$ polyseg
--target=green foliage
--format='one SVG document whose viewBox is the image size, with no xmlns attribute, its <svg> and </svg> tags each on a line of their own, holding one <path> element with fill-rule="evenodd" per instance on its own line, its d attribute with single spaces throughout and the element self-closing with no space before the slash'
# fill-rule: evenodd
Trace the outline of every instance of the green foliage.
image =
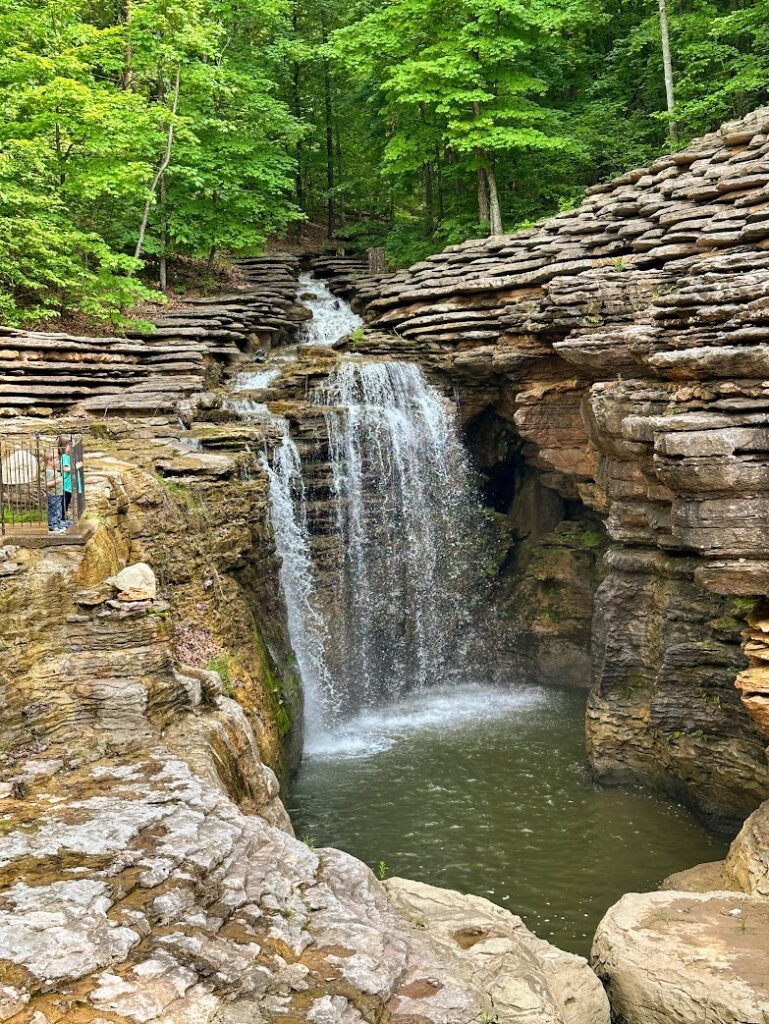
<svg viewBox="0 0 769 1024">
<path fill-rule="evenodd" d="M 479 167 L 495 171 L 505 229 L 512 230 L 579 203 L 585 187 L 651 161 L 665 151 L 769 100 L 769 0 L 749 0 L 737 7 L 729 0 L 670 0 L 668 6 L 676 88 L 675 143 L 669 140 L 657 4 L 646 0 L 533 0 L 525 5 L 488 0 L 463 0 L 448 6 L 435 0 L 358 0 L 350 5 L 333 0 L 299 0 L 296 69 L 288 89 L 311 131 L 299 152 L 304 208 L 317 217 L 329 199 L 323 167 L 333 163 L 337 232 L 355 247 L 384 244 L 390 265 L 407 265 L 447 245 L 488 232 L 489 223 L 481 223 L 477 189 Z M 331 71 L 331 151 L 325 145 L 327 119 L 322 97 L 321 69 L 325 58 Z M 350 229 L 349 218 L 358 219 L 359 232 Z M 329 43 L 322 46 L 321 20 Z"/>
<path fill-rule="evenodd" d="M 111 0 L 98 6 L 87 0 L 7 0 L 0 15 L 0 323 L 33 324 L 76 313 L 98 324 L 125 325 L 124 312 L 139 301 L 159 297 L 138 278 L 145 265 L 134 257 L 145 205 L 149 203 L 148 227 L 141 251 L 149 256 L 171 251 L 210 258 L 219 250 L 245 254 L 260 251 L 269 233 L 283 230 L 297 212 L 289 194 L 294 181 L 291 150 L 301 130 L 278 93 L 277 80 L 290 25 L 284 0 Z M 170 128 L 174 130 L 168 168 L 161 174 Z M 177 113 L 172 113 L 177 75 L 179 87 Z"/>
<path fill-rule="evenodd" d="M 207 670 L 218 673 L 222 681 L 222 691 L 224 695 L 231 698 L 235 696 L 235 684 L 232 676 L 231 661 L 231 657 L 228 652 L 224 651 L 215 657 L 210 659 L 206 666 Z"/>
<path fill-rule="evenodd" d="M 489 210 L 482 193 L 496 187 L 504 229 L 512 230 L 578 204 L 586 186 L 629 169 L 769 100 L 769 0 L 668 0 L 676 102 L 672 126 L 666 110 L 657 4 L 650 0 L 458 0 L 449 6 L 436 0 L 107 0 L 4 0 L 0 14 L 0 323 L 38 324 L 75 314 L 97 325 L 124 326 L 131 306 L 152 298 L 164 258 L 175 253 L 214 263 L 217 254 L 252 255 L 303 215 L 329 221 L 352 251 L 382 245 L 392 267 L 412 263 L 447 245 L 489 232 Z M 146 230 L 136 253 L 146 209 Z"/>
</svg>

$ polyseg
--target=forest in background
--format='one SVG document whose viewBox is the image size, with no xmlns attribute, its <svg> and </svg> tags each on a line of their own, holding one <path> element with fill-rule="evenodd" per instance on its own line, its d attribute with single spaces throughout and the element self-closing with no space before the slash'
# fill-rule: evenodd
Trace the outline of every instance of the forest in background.
<svg viewBox="0 0 769 1024">
<path fill-rule="evenodd" d="M 124 326 L 126 310 L 168 288 L 169 268 L 189 267 L 210 278 L 222 256 L 260 253 L 270 237 L 283 237 L 308 217 L 353 250 L 381 244 L 392 266 L 406 265 L 455 241 L 514 229 L 578 203 L 586 186 L 638 165 L 769 100 L 769 0 L 453 0 L 181 0 L 4 0 L 0 12 L 0 323 L 42 325 L 75 315 L 90 323 Z M 667 77 L 663 52 L 669 38 Z"/>
</svg>

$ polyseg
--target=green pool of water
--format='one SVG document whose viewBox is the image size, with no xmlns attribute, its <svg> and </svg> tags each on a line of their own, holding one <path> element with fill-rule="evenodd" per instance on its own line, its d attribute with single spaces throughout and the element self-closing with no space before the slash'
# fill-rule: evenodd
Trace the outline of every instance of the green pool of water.
<svg viewBox="0 0 769 1024">
<path fill-rule="evenodd" d="M 701 862 L 723 857 L 728 843 L 697 822 L 687 810 L 640 789 L 603 789 L 592 784 L 586 771 L 583 733 L 585 694 L 555 689 L 502 691 L 481 687 L 466 687 L 408 699 L 397 705 L 358 717 L 326 736 L 312 736 L 289 802 L 297 835 L 348 851 L 375 869 L 384 861 L 388 873 L 481 895 L 519 914 L 533 932 L 568 950 L 587 955 L 596 925 L 608 907 L 626 892 L 654 889 L 666 875 Z"/>
</svg>

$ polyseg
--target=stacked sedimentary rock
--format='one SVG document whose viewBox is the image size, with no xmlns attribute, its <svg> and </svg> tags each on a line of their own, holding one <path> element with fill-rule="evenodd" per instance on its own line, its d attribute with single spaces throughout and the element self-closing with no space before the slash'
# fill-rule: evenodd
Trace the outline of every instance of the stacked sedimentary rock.
<svg viewBox="0 0 769 1024">
<path fill-rule="evenodd" d="M 152 339 L 96 338 L 22 331 L 0 326 L 0 416 L 24 414 L 49 415 L 69 410 L 80 401 L 108 402 L 111 396 L 125 395 L 127 401 L 141 401 L 152 408 L 170 406 L 178 397 L 200 388 L 203 371 L 203 356 L 198 345 L 185 338 Z"/>
<path fill-rule="evenodd" d="M 172 411 L 178 399 L 202 389 L 206 367 L 216 362 L 230 365 L 245 355 L 291 342 L 303 315 L 295 303 L 299 259 L 286 253 L 240 261 L 239 266 L 247 284 L 233 293 L 189 299 L 182 306 L 160 313 L 155 319 L 156 327 L 152 332 L 129 331 L 127 338 L 76 337 L 0 328 L 0 416 L 19 414 L 49 415 L 68 411 L 76 406 L 90 413 L 158 414 Z"/>
<path fill-rule="evenodd" d="M 334 293 L 346 299 L 350 299 L 370 283 L 368 259 L 364 256 L 329 254 L 323 254 L 310 257 L 309 266 L 316 277 L 327 282 L 329 287 Z"/>
<path fill-rule="evenodd" d="M 355 350 L 419 360 L 434 379 L 458 391 L 471 444 L 493 419 L 496 449 L 502 438 L 549 489 L 603 518 L 612 544 L 607 561 L 608 575 L 598 590 L 593 632 L 593 680 L 588 731 L 591 762 L 601 779 L 651 779 L 688 798 L 714 820 L 737 821 L 769 793 L 765 740 L 738 700 L 733 681 L 745 663 L 739 644 L 747 612 L 769 589 L 769 110 L 761 110 L 667 157 L 590 191 L 583 205 L 519 234 L 456 245 L 386 280 L 361 287 L 372 333 Z M 741 676 L 748 711 L 769 695 L 764 672 Z M 490 456 L 477 444 L 480 464 Z"/>
</svg>

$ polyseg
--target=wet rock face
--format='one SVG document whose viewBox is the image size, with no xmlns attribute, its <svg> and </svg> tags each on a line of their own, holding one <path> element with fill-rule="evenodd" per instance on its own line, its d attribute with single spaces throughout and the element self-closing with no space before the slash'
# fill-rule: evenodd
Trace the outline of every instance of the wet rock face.
<svg viewBox="0 0 769 1024">
<path fill-rule="evenodd" d="M 591 190 L 582 206 L 516 235 L 458 245 L 388 279 L 360 283 L 356 301 L 369 320 L 367 338 L 355 350 L 418 360 L 433 379 L 456 394 L 482 472 L 491 467 L 491 500 L 518 538 L 502 569 L 526 574 L 519 506 L 513 513 L 513 496 L 531 474 L 562 502 L 566 523 L 586 509 L 602 519 L 611 547 L 603 574 L 573 561 L 574 572 L 598 587 L 592 626 L 592 687 L 587 729 L 591 764 L 601 781 L 650 781 L 689 801 L 715 824 L 732 828 L 769 793 L 769 772 L 763 751 L 768 733 L 764 630 L 751 610 L 769 588 L 769 360 L 769 110 L 760 110 L 677 153 Z M 558 633 L 512 620 L 528 650 L 558 643 Z M 563 629 L 576 639 L 572 620 Z M 583 600 L 573 584 L 574 604 Z"/>
</svg>

